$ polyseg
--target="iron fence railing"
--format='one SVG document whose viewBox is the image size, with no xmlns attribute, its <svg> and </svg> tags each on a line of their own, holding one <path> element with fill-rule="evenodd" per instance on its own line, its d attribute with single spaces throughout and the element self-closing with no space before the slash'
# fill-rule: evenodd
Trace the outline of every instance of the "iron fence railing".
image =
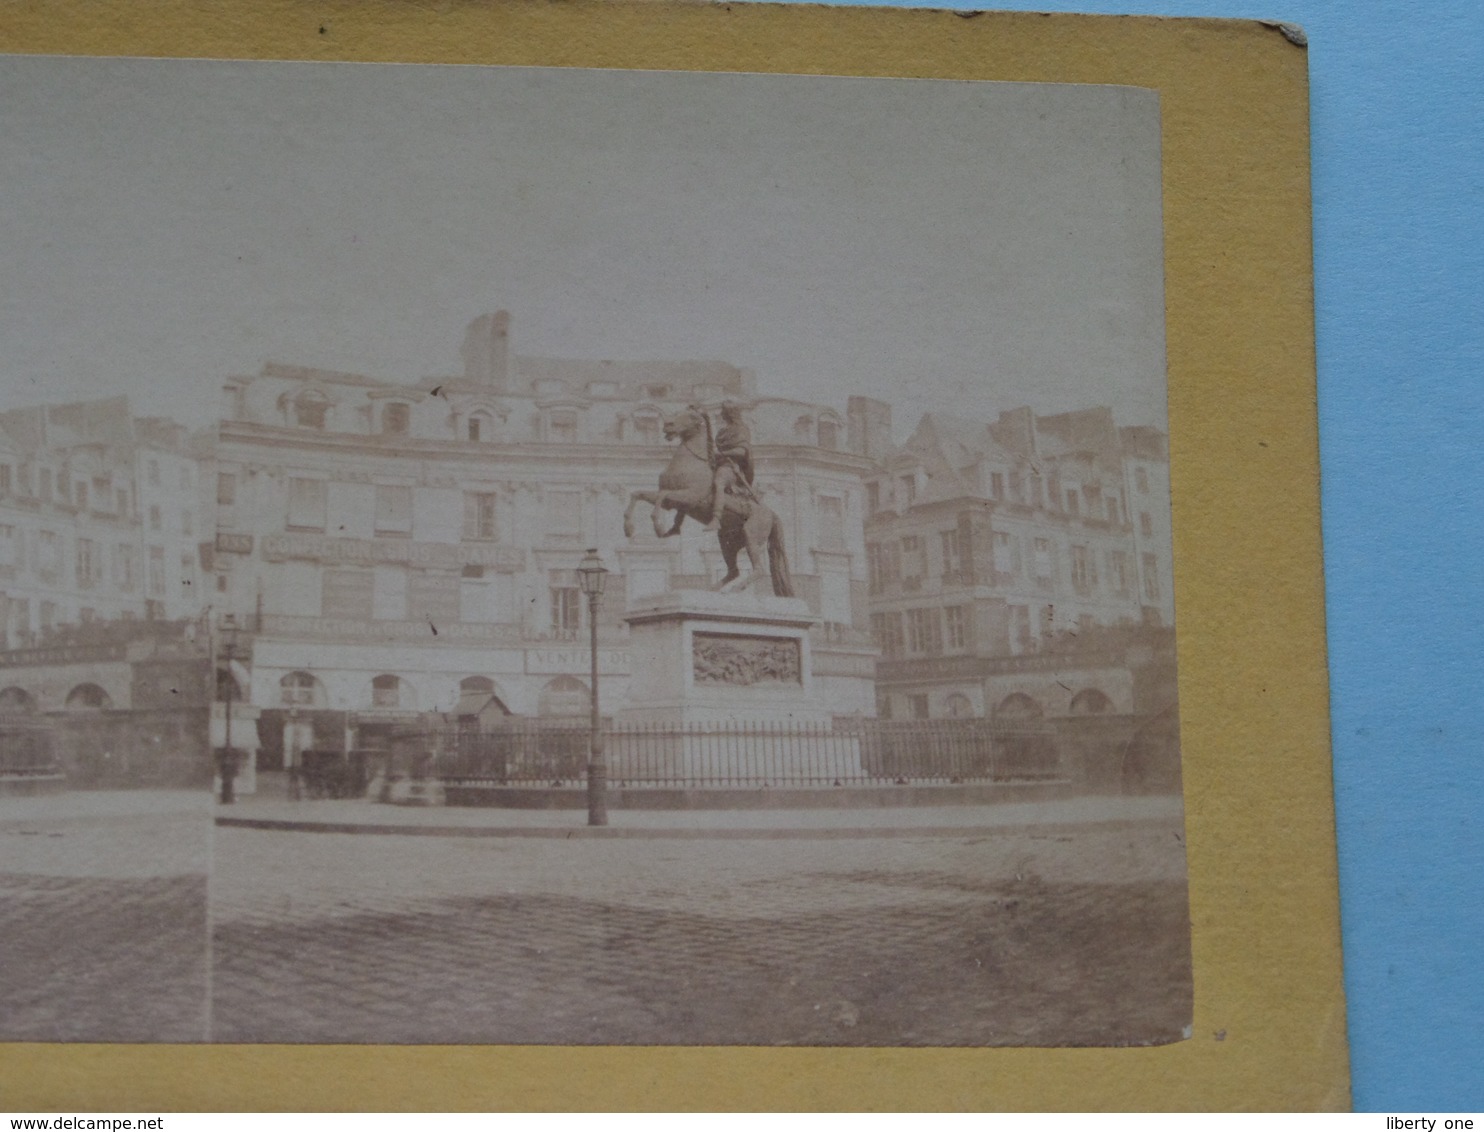
<svg viewBox="0 0 1484 1132">
<path fill-rule="evenodd" d="M 1040 724 L 1009 726 L 973 719 L 894 722 L 863 720 L 832 724 L 741 722 L 718 726 L 655 724 L 606 724 L 602 731 L 609 782 L 617 787 L 787 787 L 1057 780 L 1064 775 L 1062 745 L 1054 728 Z M 426 735 L 424 773 L 458 786 L 578 785 L 585 779 L 591 733 L 586 727 L 522 723 L 485 731 L 443 731 Z"/>
</svg>

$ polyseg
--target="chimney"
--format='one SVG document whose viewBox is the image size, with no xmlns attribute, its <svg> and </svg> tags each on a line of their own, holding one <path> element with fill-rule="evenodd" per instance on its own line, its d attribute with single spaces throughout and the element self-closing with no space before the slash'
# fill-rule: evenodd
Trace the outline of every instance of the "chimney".
<svg viewBox="0 0 1484 1132">
<path fill-rule="evenodd" d="M 878 461 L 885 459 L 893 449 L 891 430 L 891 406 L 885 402 L 862 396 L 849 396 L 847 404 L 847 445 L 851 452 Z"/>
<path fill-rule="evenodd" d="M 501 310 L 491 314 L 482 315 L 469 324 L 462 348 L 466 380 L 494 386 L 497 390 L 504 391 L 507 387 L 509 375 L 509 332 L 510 316 L 507 311 Z"/>
</svg>

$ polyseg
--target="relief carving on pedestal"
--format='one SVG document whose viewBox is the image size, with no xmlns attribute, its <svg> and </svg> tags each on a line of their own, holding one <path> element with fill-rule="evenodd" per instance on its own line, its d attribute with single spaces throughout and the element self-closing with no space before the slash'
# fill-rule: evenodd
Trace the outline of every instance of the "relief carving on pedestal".
<svg viewBox="0 0 1484 1132">
<path fill-rule="evenodd" d="M 694 680 L 697 685 L 718 685 L 749 686 L 763 684 L 802 684 L 799 640 L 784 638 L 697 633 L 693 636 L 693 662 Z"/>
</svg>

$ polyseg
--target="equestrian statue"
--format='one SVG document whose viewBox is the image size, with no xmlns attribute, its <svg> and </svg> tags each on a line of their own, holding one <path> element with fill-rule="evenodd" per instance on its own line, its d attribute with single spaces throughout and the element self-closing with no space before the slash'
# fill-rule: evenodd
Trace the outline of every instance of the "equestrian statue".
<svg viewBox="0 0 1484 1132">
<path fill-rule="evenodd" d="M 678 536 L 687 517 L 699 521 L 706 530 L 716 531 L 727 572 L 716 588 L 724 593 L 746 590 L 760 572 L 766 555 L 774 596 L 794 597 L 784 543 L 782 522 L 754 490 L 751 442 L 739 405 L 729 401 L 722 406 L 723 427 L 714 436 L 710 419 L 705 410 L 693 405 L 665 419 L 664 439 L 679 443 L 666 469 L 660 474 L 658 491 L 633 492 L 624 516 L 625 536 L 634 537 L 634 509 L 642 503 L 651 505 L 654 533 L 660 538 Z M 739 567 L 739 552 L 746 548 L 750 569 L 744 574 Z M 674 521 L 667 526 L 664 512 L 675 511 Z"/>
</svg>

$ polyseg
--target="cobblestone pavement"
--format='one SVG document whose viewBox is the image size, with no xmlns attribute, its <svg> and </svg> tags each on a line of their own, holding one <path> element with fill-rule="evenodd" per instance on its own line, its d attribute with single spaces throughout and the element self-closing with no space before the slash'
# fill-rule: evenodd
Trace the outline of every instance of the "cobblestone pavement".
<svg viewBox="0 0 1484 1132">
<path fill-rule="evenodd" d="M 1191 982 L 1183 851 L 1178 825 L 1151 823 L 1114 829 L 819 841 L 452 839 L 218 829 L 213 881 L 213 1038 L 224 1041 L 911 1045 L 1138 1044 L 1176 1040 L 1190 1019 Z"/>
<path fill-rule="evenodd" d="M 198 1041 L 206 1034 L 208 935 L 206 901 L 211 839 L 209 798 L 186 792 L 78 792 L 48 797 L 0 798 L 0 1039 L 39 1041 Z"/>
</svg>

